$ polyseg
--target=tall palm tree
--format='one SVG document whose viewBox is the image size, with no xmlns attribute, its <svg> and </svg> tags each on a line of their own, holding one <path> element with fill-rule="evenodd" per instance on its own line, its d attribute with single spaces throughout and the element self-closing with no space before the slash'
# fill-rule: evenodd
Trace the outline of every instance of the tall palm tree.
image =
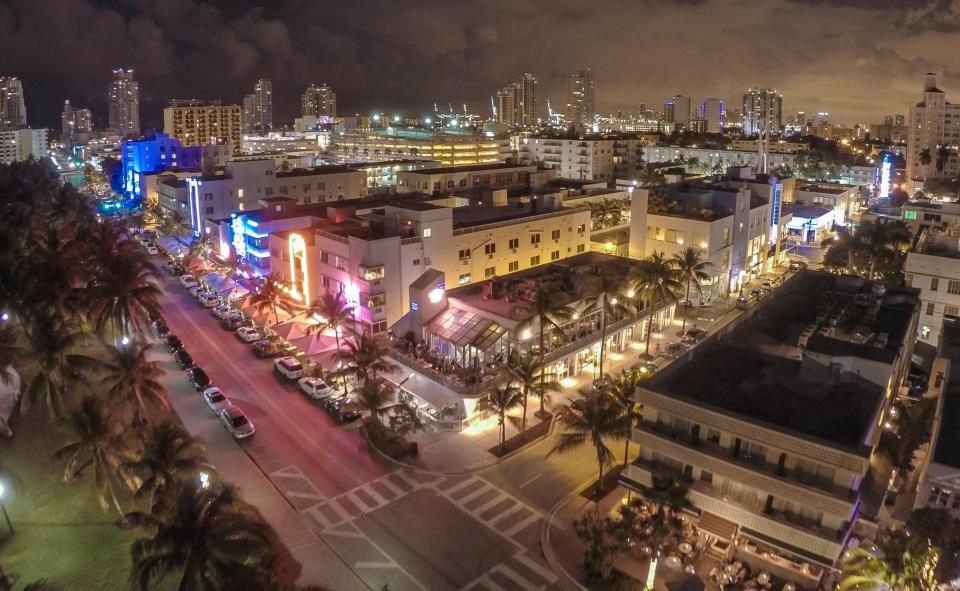
<svg viewBox="0 0 960 591">
<path fill-rule="evenodd" d="M 170 408 L 165 389 L 160 380 L 163 374 L 163 370 L 159 362 L 150 360 L 148 356 L 153 347 L 148 343 L 134 340 L 120 346 L 106 345 L 107 359 L 101 362 L 103 374 L 100 384 L 111 401 L 126 405 L 133 412 L 133 425 L 142 425 L 143 417 L 151 404 L 158 404 L 166 408 Z"/>
<path fill-rule="evenodd" d="M 599 370 L 598 375 L 602 376 L 604 367 L 606 342 L 606 332 L 609 316 L 616 316 L 628 310 L 624 295 L 624 287 L 622 279 L 609 272 L 605 268 L 601 268 L 589 281 L 584 287 L 582 295 L 586 306 L 600 311 L 601 319 L 601 333 L 599 363 Z"/>
<path fill-rule="evenodd" d="M 279 323 L 278 309 L 281 309 L 289 313 L 291 306 L 283 291 L 279 288 L 283 278 L 278 273 L 273 272 L 266 277 L 256 292 L 249 295 L 247 300 L 249 305 L 252 306 L 257 314 L 264 314 L 268 311 L 271 312 L 274 318 L 274 324 Z M 265 317 L 269 320 L 269 314 Z"/>
<path fill-rule="evenodd" d="M 113 327 L 120 335 L 130 332 L 142 335 L 149 331 L 149 317 L 160 317 L 161 307 L 159 301 L 162 293 L 159 285 L 163 280 L 155 265 L 147 259 L 143 251 L 122 250 L 114 255 L 96 261 L 96 278 L 90 290 L 90 317 L 97 332 L 103 335 L 108 325 Z"/>
<path fill-rule="evenodd" d="M 549 392 L 560 390 L 560 384 L 553 379 L 542 365 L 542 357 L 525 354 L 510 360 L 505 369 L 507 376 L 518 389 L 522 398 L 522 415 L 520 425 L 521 436 L 524 436 L 527 422 L 527 408 L 529 397 L 533 395 L 540 399 L 542 405 Z M 550 377 L 549 382 L 546 377 Z"/>
<path fill-rule="evenodd" d="M 950 150 L 947 146 L 939 145 L 937 151 L 935 165 L 938 175 L 942 174 L 946 164 L 949 159 L 950 154 Z"/>
<path fill-rule="evenodd" d="M 631 430 L 634 422 L 638 415 L 634 398 L 638 381 L 636 374 L 630 371 L 624 370 L 615 378 L 608 379 L 605 391 L 614 398 L 622 408 L 626 418 L 624 436 L 625 447 L 623 464 L 625 468 L 628 462 Z"/>
<path fill-rule="evenodd" d="M 378 374 L 392 373 L 398 370 L 395 366 L 386 361 L 386 357 L 389 353 L 389 346 L 383 336 L 360 333 L 346 343 L 346 350 L 343 354 L 344 366 L 340 372 L 355 375 L 361 388 L 368 381 L 377 379 Z"/>
<path fill-rule="evenodd" d="M 104 511 L 108 510 L 108 500 L 122 517 L 124 513 L 117 498 L 114 485 L 120 478 L 119 466 L 130 456 L 132 445 L 129 436 L 124 433 L 124 425 L 110 416 L 103 401 L 93 396 L 85 396 L 80 402 L 77 408 L 65 417 L 65 424 L 73 439 L 56 451 L 54 457 L 59 460 L 66 460 L 63 481 L 68 484 L 78 479 L 88 467 L 92 468 L 97 500 Z"/>
<path fill-rule="evenodd" d="M 518 326 L 518 330 L 522 331 L 530 329 L 535 323 L 538 331 L 538 354 L 541 359 L 545 359 L 547 352 L 545 348 L 545 336 L 548 331 L 561 330 L 564 323 L 569 322 L 575 312 L 566 303 L 568 299 L 559 289 L 552 287 L 547 287 L 537 291 L 531 307 L 532 317 Z M 541 392 L 545 392 L 543 385 L 547 379 L 544 373 L 541 378 Z M 539 412 L 544 413 L 544 398 L 540 397 L 540 405 Z"/>
<path fill-rule="evenodd" d="M 370 412 L 371 424 L 375 424 L 377 429 L 383 425 L 381 415 L 382 410 L 391 400 L 393 396 L 393 388 L 381 378 L 365 381 L 357 393 L 356 403 L 362 408 Z"/>
<path fill-rule="evenodd" d="M 933 159 L 929 147 L 927 147 L 920 151 L 918 159 L 920 165 L 924 167 L 924 180 L 926 183 L 926 179 L 929 165 L 932 163 Z"/>
<path fill-rule="evenodd" d="M 172 499 L 171 490 L 175 490 L 178 484 L 196 478 L 201 470 L 207 468 L 203 455 L 204 447 L 200 442 L 189 435 L 178 422 L 167 420 L 153 426 L 145 438 L 142 454 L 136 459 L 121 465 L 121 469 L 138 483 L 136 490 L 136 497 L 141 500 L 145 500 L 151 514 L 157 514 L 169 509 L 169 503 Z"/>
<path fill-rule="evenodd" d="M 163 234 L 177 238 L 184 238 L 190 236 L 193 232 L 189 220 L 184 217 L 179 211 L 171 211 L 163 218 L 163 222 L 159 231 Z"/>
<path fill-rule="evenodd" d="M 87 341 L 86 335 L 78 329 L 74 322 L 61 320 L 48 312 L 33 321 L 28 331 L 28 340 L 33 359 L 38 365 L 38 370 L 30 380 L 20 401 L 20 410 L 27 413 L 33 404 L 44 403 L 51 416 L 60 414 L 64 406 L 64 398 L 68 386 L 77 385 L 85 381 L 85 372 L 97 365 L 97 360 L 78 351 Z"/>
<path fill-rule="evenodd" d="M 604 467 L 612 463 L 615 456 L 614 452 L 607 446 L 605 439 L 617 441 L 624 437 L 629 420 L 622 407 L 617 401 L 602 391 L 585 391 L 581 389 L 578 394 L 578 398 L 573 401 L 569 407 L 564 408 L 558 419 L 565 431 L 560 435 L 560 439 L 548 455 L 567 453 L 589 443 L 595 448 L 599 471 L 595 494 L 600 494 Z"/>
<path fill-rule="evenodd" d="M 663 252 L 654 251 L 639 269 L 639 275 L 635 278 L 636 283 L 635 290 L 639 296 L 650 303 L 650 311 L 645 352 L 649 354 L 650 341 L 653 330 L 653 318 L 659 304 L 667 302 L 677 303 L 678 299 L 676 295 L 682 287 L 677 270 L 672 260 L 667 258 Z"/>
<path fill-rule="evenodd" d="M 686 283 L 685 296 L 685 302 L 689 302 L 691 287 L 695 287 L 698 294 L 702 297 L 702 283 L 710 279 L 709 269 L 713 266 L 711 262 L 702 260 L 703 251 L 692 246 L 688 246 L 671 258 L 676 274 L 675 279 Z M 685 332 L 687 315 L 684 311 L 683 318 L 682 332 Z"/>
<path fill-rule="evenodd" d="M 312 325 L 307 328 L 308 333 L 330 329 L 334 334 L 336 340 L 338 365 L 342 368 L 343 362 L 340 339 L 342 330 L 352 331 L 355 324 L 354 307 L 348 304 L 342 294 L 327 292 L 312 301 L 304 314 L 309 318 L 313 317 L 317 320 L 317 324 Z M 347 395 L 346 381 L 342 381 L 343 393 Z"/>
<path fill-rule="evenodd" d="M 481 411 L 491 411 L 497 414 L 498 420 L 499 433 L 498 456 L 502 456 L 506 439 L 506 421 L 519 428 L 519 418 L 507 415 L 510 410 L 518 407 L 523 403 L 523 399 L 518 389 L 508 385 L 496 385 L 487 395 L 480 399 L 478 406 Z"/>
<path fill-rule="evenodd" d="M 132 588 L 142 591 L 152 590 L 156 582 L 168 576 L 175 576 L 178 580 L 177 589 L 181 591 L 206 591 L 229 588 L 222 585 L 246 573 L 249 578 L 257 577 L 261 570 L 273 562 L 273 551 L 268 527 L 256 520 L 231 487 L 202 488 L 191 482 L 185 482 L 180 485 L 170 514 L 149 515 L 137 514 L 131 515 L 131 519 L 151 528 L 152 536 L 135 540 L 130 548 L 133 564 L 130 576 Z"/>
</svg>

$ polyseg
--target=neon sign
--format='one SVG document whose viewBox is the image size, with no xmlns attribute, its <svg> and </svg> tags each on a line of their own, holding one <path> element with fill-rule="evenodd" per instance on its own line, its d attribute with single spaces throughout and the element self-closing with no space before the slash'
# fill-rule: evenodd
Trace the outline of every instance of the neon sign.
<svg viewBox="0 0 960 591">
<path fill-rule="evenodd" d="M 232 243 L 238 258 L 244 258 L 246 254 L 246 248 L 243 216 L 236 216 L 231 219 L 232 237 Z"/>
<path fill-rule="evenodd" d="M 309 294 L 306 245 L 304 239 L 298 234 L 291 234 L 288 243 L 289 247 L 290 269 L 291 281 L 293 285 L 293 289 L 291 294 L 294 298 L 305 302 L 309 302 Z M 302 275 L 302 281 L 298 281 L 298 270 L 301 277 Z"/>
<path fill-rule="evenodd" d="M 892 166 L 890 154 L 889 153 L 884 156 L 881 166 L 880 173 L 879 192 L 878 196 L 882 198 L 889 196 L 890 186 L 891 166 Z"/>
</svg>

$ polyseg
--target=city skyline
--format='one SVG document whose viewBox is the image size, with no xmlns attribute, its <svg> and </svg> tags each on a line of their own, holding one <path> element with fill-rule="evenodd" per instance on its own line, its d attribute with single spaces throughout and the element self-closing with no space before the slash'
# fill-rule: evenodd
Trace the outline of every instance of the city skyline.
<svg viewBox="0 0 960 591">
<path fill-rule="evenodd" d="M 17 13 L 0 12 L 0 25 L 13 32 L 0 42 L 8 74 L 22 78 L 32 126 L 56 127 L 63 101 L 90 108 L 98 125 L 106 119 L 104 88 L 114 67 L 134 68 L 141 85 L 143 128 L 159 128 L 163 104 L 170 98 L 222 99 L 225 104 L 239 104 L 259 77 L 274 81 L 276 122 L 290 125 L 300 110 L 300 97 L 309 84 L 322 79 L 339 93 L 340 113 L 395 111 L 414 116 L 430 113 L 433 103 L 469 106 L 472 111 L 488 114 L 490 96 L 518 72 L 528 71 L 538 77 L 538 96 L 562 105 L 569 73 L 590 66 L 597 80 L 597 112 L 635 111 L 641 103 L 656 105 L 679 93 L 698 101 L 711 96 L 734 102 L 749 87 L 772 87 L 783 93 L 785 111 L 830 111 L 832 119 L 850 124 L 880 121 L 884 112 L 902 113 L 914 100 L 914 80 L 928 70 L 939 74 L 946 90 L 957 84 L 958 59 L 942 49 L 957 34 L 958 12 L 936 2 L 905 9 L 886 3 L 847 2 L 821 27 L 816 3 L 780 0 L 758 5 L 742 0 L 710 0 L 678 9 L 661 2 L 644 2 L 605 12 L 582 7 L 546 12 L 503 5 L 499 11 L 468 3 L 456 8 L 413 3 L 389 20 L 390 26 L 364 28 L 361 15 L 389 10 L 369 1 L 369 10 L 327 7 L 323 18 L 310 18 L 316 7 L 288 1 L 263 9 L 250 8 L 249 3 L 180 3 L 176 9 L 125 3 L 18 2 Z M 561 45 L 545 40 L 515 52 L 526 23 L 535 21 L 565 40 Z M 83 41 L 73 22 L 92 23 L 83 32 L 104 40 L 69 62 L 58 58 Z M 638 46 L 625 23 L 642 15 L 647 33 Z M 54 40 L 40 47 L 25 41 L 42 28 Z M 709 22 L 724 35 L 698 35 L 696 22 Z M 639 67 L 623 67 L 638 48 L 645 57 Z M 768 45 L 782 48 L 778 53 L 759 51 Z M 688 42 L 676 36 L 678 30 L 691 33 Z"/>
</svg>

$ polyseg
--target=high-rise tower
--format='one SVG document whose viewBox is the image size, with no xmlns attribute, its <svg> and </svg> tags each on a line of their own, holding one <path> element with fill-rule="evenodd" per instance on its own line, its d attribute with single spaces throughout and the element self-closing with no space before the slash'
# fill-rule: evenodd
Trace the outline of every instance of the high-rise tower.
<svg viewBox="0 0 960 591">
<path fill-rule="evenodd" d="M 139 109 L 139 83 L 133 78 L 134 71 L 130 69 L 126 70 L 119 68 L 113 71 L 113 80 L 110 85 L 108 92 L 109 127 L 118 134 L 125 137 L 139 134 L 140 130 Z"/>
</svg>

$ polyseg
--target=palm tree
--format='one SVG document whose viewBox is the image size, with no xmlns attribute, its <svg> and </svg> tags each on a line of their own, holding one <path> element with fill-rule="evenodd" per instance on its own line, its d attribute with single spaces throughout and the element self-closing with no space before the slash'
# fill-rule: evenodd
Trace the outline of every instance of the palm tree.
<svg viewBox="0 0 960 591">
<path fill-rule="evenodd" d="M 606 332 L 609 316 L 616 316 L 628 310 L 624 300 L 622 280 L 609 272 L 605 268 L 601 268 L 589 281 L 584 287 L 583 294 L 584 303 L 589 307 L 600 311 L 601 319 L 601 332 L 599 366 L 598 375 L 603 375 L 606 341 Z"/>
<path fill-rule="evenodd" d="M 542 357 L 525 354 L 512 359 L 506 366 L 505 370 L 509 379 L 515 384 L 521 394 L 523 411 L 520 426 L 521 436 L 524 436 L 527 419 L 527 404 L 531 394 L 539 398 L 542 405 L 549 392 L 560 390 L 560 384 L 552 379 L 546 381 L 547 372 L 541 361 Z"/>
<path fill-rule="evenodd" d="M 62 413 L 65 396 L 68 385 L 76 385 L 84 380 L 85 370 L 97 366 L 96 360 L 89 356 L 77 352 L 88 338 L 76 326 L 73 322 L 60 320 L 48 312 L 33 321 L 28 333 L 28 338 L 33 360 L 38 364 L 38 371 L 30 380 L 20 401 L 21 412 L 27 412 L 34 403 L 43 402 L 52 416 Z"/>
<path fill-rule="evenodd" d="M 635 374 L 626 370 L 615 378 L 607 379 L 609 386 L 605 388 L 606 392 L 613 397 L 622 408 L 627 419 L 624 433 L 625 449 L 623 463 L 624 467 L 627 466 L 629 454 L 630 437 L 631 431 L 634 421 L 638 415 L 634 398 L 638 380 Z"/>
<path fill-rule="evenodd" d="M 358 391 L 356 402 L 362 408 L 370 412 L 371 424 L 375 424 L 377 429 L 383 425 L 381 417 L 382 409 L 393 399 L 393 388 L 381 378 L 366 380 Z"/>
<path fill-rule="evenodd" d="M 6 371 L 11 368 L 22 375 L 26 359 L 27 351 L 19 344 L 19 340 L 17 332 L 13 326 L 8 326 L 0 329 L 0 384 L 4 384 L 8 383 L 12 376 Z"/>
<path fill-rule="evenodd" d="M 389 346 L 384 338 L 378 335 L 363 333 L 355 336 L 353 340 L 346 342 L 346 352 L 342 355 L 346 366 L 341 369 L 341 373 L 349 373 L 355 375 L 361 388 L 368 381 L 377 379 L 379 373 L 394 373 L 398 368 L 386 361 L 386 357 L 389 353 Z"/>
<path fill-rule="evenodd" d="M 537 291 L 530 310 L 534 315 L 518 326 L 518 330 L 523 331 L 530 329 L 535 323 L 538 330 L 538 354 L 541 360 L 545 359 L 547 352 L 545 348 L 545 335 L 547 331 L 562 330 L 562 325 L 570 320 L 573 315 L 573 311 L 566 303 L 567 298 L 557 289 L 553 287 L 547 287 Z M 547 378 L 544 373 L 541 378 L 541 392 L 546 392 L 543 386 Z M 544 413 L 544 399 L 541 395 L 539 412 Z"/>
<path fill-rule="evenodd" d="M 108 499 L 121 516 L 124 514 L 116 495 L 113 483 L 120 478 L 119 467 L 130 454 L 132 447 L 129 437 L 124 434 L 124 425 L 109 415 L 102 400 L 93 396 L 85 396 L 80 402 L 77 408 L 66 417 L 65 423 L 72 436 L 73 440 L 56 451 L 53 457 L 59 460 L 67 460 L 63 479 L 66 484 L 72 483 L 81 476 L 87 467 L 92 467 L 97 499 L 103 511 L 108 510 Z"/>
<path fill-rule="evenodd" d="M 942 174 L 950 155 L 950 150 L 947 146 L 939 145 L 937 151 L 935 166 L 939 176 Z"/>
<path fill-rule="evenodd" d="M 141 335 L 149 331 L 149 317 L 159 317 L 161 312 L 160 299 L 162 293 L 158 285 L 163 280 L 156 267 L 148 260 L 142 251 L 121 250 L 113 256 L 97 261 L 96 278 L 90 292 L 90 316 L 96 331 L 102 335 L 109 324 L 118 332 L 125 335 L 129 330 Z"/>
<path fill-rule="evenodd" d="M 918 159 L 919 163 L 924 167 L 924 182 L 926 182 L 927 173 L 928 167 L 933 161 L 930 149 L 927 147 L 920 151 Z"/>
<path fill-rule="evenodd" d="M 169 508 L 170 492 L 180 483 L 196 478 L 201 470 L 206 467 L 203 445 L 187 433 L 180 424 L 172 420 L 167 420 L 153 426 L 145 440 L 142 455 L 135 460 L 122 465 L 121 469 L 139 483 L 136 490 L 136 498 L 145 499 L 151 514 L 157 514 Z"/>
<path fill-rule="evenodd" d="M 133 409 L 133 425 L 142 425 L 143 415 L 147 411 L 150 404 L 159 404 L 168 409 L 170 408 L 165 389 L 160 380 L 163 374 L 163 370 L 159 362 L 149 360 L 148 355 L 154 346 L 138 341 L 131 341 L 125 345 L 106 345 L 108 359 L 102 362 L 103 377 L 100 384 L 111 401 L 121 403 Z"/>
<path fill-rule="evenodd" d="M 307 327 L 307 334 L 328 329 L 333 330 L 336 341 L 338 366 L 342 369 L 343 365 L 340 336 L 342 330 L 352 331 L 355 323 L 354 308 L 348 304 L 341 294 L 326 292 L 312 302 L 305 312 L 307 318 L 314 317 L 318 323 Z M 347 395 L 347 384 L 343 380 L 343 394 Z"/>
<path fill-rule="evenodd" d="M 548 454 L 563 454 L 589 443 L 595 448 L 599 471 L 595 494 L 599 495 L 602 485 L 604 467 L 612 463 L 614 458 L 614 453 L 607 445 L 604 439 L 610 439 L 617 441 L 625 436 L 629 419 L 622 407 L 616 400 L 601 391 L 588 392 L 581 389 L 576 400 L 560 414 L 558 420 L 565 430 L 560 436 L 560 440 Z"/>
<path fill-rule="evenodd" d="M 170 515 L 131 514 L 129 518 L 153 529 L 151 537 L 136 539 L 130 548 L 133 564 L 130 577 L 132 587 L 141 591 L 153 589 L 156 582 L 168 576 L 175 576 L 179 581 L 177 588 L 181 591 L 206 591 L 228 587 L 220 586 L 246 573 L 249 579 L 258 576 L 265 566 L 272 563 L 273 553 L 269 531 L 265 525 L 253 518 L 248 508 L 241 503 L 233 488 L 226 486 L 211 488 L 197 487 L 193 482 L 184 482 L 179 485 Z"/>
<path fill-rule="evenodd" d="M 939 560 L 939 553 L 936 547 L 930 545 L 927 541 L 897 533 L 888 533 L 880 535 L 874 547 L 861 546 L 850 550 L 843 563 L 842 578 L 837 587 L 838 591 L 875 591 L 884 589 L 903 590 L 929 590 L 936 589 L 938 584 L 935 578 L 936 567 Z"/>
<path fill-rule="evenodd" d="M 685 306 L 689 299 L 691 287 L 695 287 L 698 294 L 702 295 L 702 282 L 710 279 L 709 271 L 712 266 L 711 262 L 703 260 L 701 250 L 692 246 L 688 246 L 680 252 L 674 255 L 671 260 L 676 273 L 675 279 L 685 282 L 686 286 L 685 293 Z M 684 311 L 683 318 L 682 332 L 685 332 L 687 314 Z"/>
<path fill-rule="evenodd" d="M 290 313 L 291 306 L 284 293 L 280 288 L 282 278 L 278 273 L 274 272 L 268 275 L 255 293 L 250 294 L 247 301 L 257 314 L 263 314 L 269 310 L 274 318 L 274 324 L 279 323 L 278 308 Z"/>
<path fill-rule="evenodd" d="M 506 414 L 523 403 L 523 398 L 517 388 L 507 385 L 500 385 L 494 387 L 486 396 L 480 399 L 478 406 L 480 411 L 491 411 L 497 414 L 499 431 L 498 456 L 502 456 L 506 439 L 506 421 L 510 422 L 514 427 L 519 428 L 519 419 Z"/>
<path fill-rule="evenodd" d="M 193 234 L 190 222 L 178 211 L 170 211 L 164 218 L 160 229 L 160 233 L 178 238 L 184 238 Z"/>
<path fill-rule="evenodd" d="M 647 300 L 650 305 L 650 319 L 648 325 L 645 353 L 649 355 L 649 349 L 651 337 L 653 330 L 653 317 L 657 310 L 658 303 L 667 302 L 678 303 L 676 293 L 680 291 L 682 286 L 679 279 L 679 275 L 673 261 L 667 258 L 663 252 L 654 251 L 639 269 L 635 290 L 639 296 Z"/>
</svg>

